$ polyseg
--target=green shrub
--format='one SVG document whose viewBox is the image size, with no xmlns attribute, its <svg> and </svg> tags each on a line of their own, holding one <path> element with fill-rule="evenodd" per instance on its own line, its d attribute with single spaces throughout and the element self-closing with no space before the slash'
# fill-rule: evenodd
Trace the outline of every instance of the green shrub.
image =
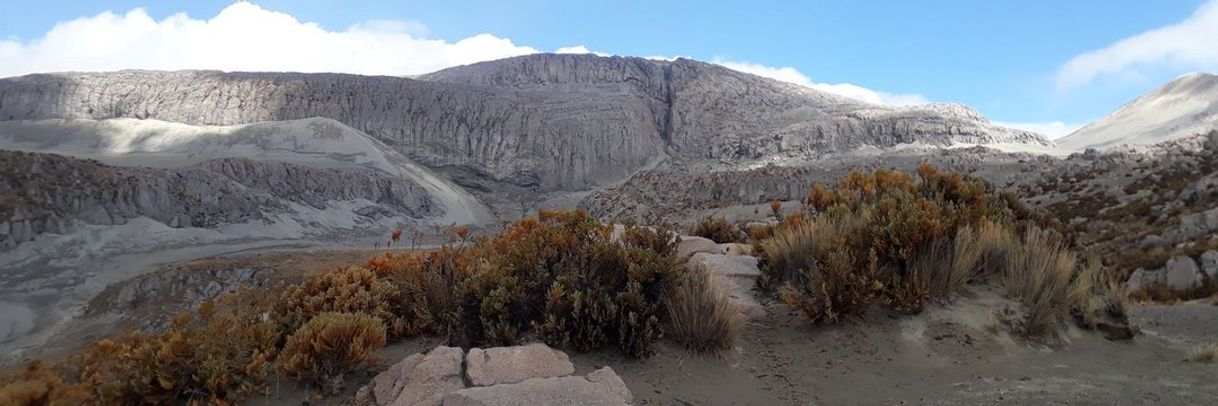
<svg viewBox="0 0 1218 406">
<path fill-rule="evenodd" d="M 706 217 L 695 224 L 690 231 L 690 235 L 702 237 L 712 240 L 717 243 L 732 243 L 745 242 L 746 240 L 744 233 L 723 218 L 715 217 Z"/>
<path fill-rule="evenodd" d="M 346 374 L 371 366 L 375 361 L 374 352 L 386 343 L 386 327 L 381 319 L 364 314 L 337 313 L 329 312 L 319 314 L 303 325 L 288 338 L 279 360 L 279 369 L 284 375 L 301 380 L 325 389 L 327 393 L 336 393 L 343 385 L 343 379 Z"/>
</svg>

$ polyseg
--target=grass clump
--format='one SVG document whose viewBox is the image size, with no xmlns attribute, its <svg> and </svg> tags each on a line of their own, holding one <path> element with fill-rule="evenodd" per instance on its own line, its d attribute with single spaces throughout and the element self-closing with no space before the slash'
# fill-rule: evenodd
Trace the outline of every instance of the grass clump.
<svg viewBox="0 0 1218 406">
<path fill-rule="evenodd" d="M 1187 358 L 1189 361 L 1203 363 L 1211 363 L 1218 362 L 1218 343 L 1211 343 L 1198 346 L 1190 351 Z"/>
<path fill-rule="evenodd" d="M 732 302 L 724 289 L 715 283 L 711 274 L 703 268 L 696 268 L 682 275 L 677 286 L 669 297 L 666 303 L 671 326 L 672 338 L 694 352 L 712 352 L 730 349 L 743 327 L 744 322 L 736 305 Z"/>
<path fill-rule="evenodd" d="M 690 235 L 702 237 L 709 239 L 717 243 L 741 243 L 747 240 L 746 235 L 734 225 L 728 222 L 726 219 L 718 217 L 706 217 L 695 224 L 690 231 Z"/>
<path fill-rule="evenodd" d="M 386 327 L 381 319 L 365 314 L 326 312 L 314 317 L 289 336 L 280 357 L 279 369 L 286 376 L 304 380 L 326 389 L 328 393 L 337 393 L 342 386 L 344 376 L 350 372 L 371 366 L 375 360 L 374 351 L 386 344 Z"/>
</svg>

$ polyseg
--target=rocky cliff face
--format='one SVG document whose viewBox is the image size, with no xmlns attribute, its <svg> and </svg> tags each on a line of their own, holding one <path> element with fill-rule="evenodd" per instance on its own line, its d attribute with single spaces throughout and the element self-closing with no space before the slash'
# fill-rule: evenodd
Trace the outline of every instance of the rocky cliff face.
<svg viewBox="0 0 1218 406">
<path fill-rule="evenodd" d="M 0 248 L 8 248 L 47 232 L 61 234 L 70 230 L 76 221 L 99 225 L 117 225 L 136 217 L 148 217 L 174 227 L 213 227 L 220 224 L 266 219 L 271 215 L 290 211 L 289 202 L 323 208 L 332 200 L 364 199 L 376 203 L 384 212 L 368 211 L 360 215 L 372 216 L 398 214 L 416 217 L 428 214 L 433 208 L 426 191 L 408 180 L 389 176 L 371 169 L 319 169 L 278 162 L 251 161 L 239 158 L 219 159 L 188 167 L 170 169 L 113 167 L 96 162 L 48 154 L 0 151 L 0 220 Z"/>
<path fill-rule="evenodd" d="M 49 74 L 0 79 L 0 119 L 81 118 L 149 118 L 193 124 L 224 125 L 319 116 L 334 119 L 377 138 L 424 165 L 435 167 L 460 167 L 494 179 L 543 190 L 578 190 L 623 179 L 663 158 L 740 162 L 777 154 L 808 157 L 870 145 L 879 147 L 918 142 L 933 145 L 1004 142 L 1047 144 L 1039 135 L 997 127 L 967 108 L 947 105 L 898 108 L 874 106 L 692 60 L 658 61 L 636 58 L 540 54 L 457 67 L 413 79 L 326 74 L 123 71 L 114 73 Z"/>
</svg>

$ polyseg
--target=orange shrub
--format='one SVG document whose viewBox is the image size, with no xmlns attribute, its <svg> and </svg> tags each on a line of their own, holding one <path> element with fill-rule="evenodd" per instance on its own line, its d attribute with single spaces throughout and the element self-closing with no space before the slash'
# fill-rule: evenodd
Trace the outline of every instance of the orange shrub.
<svg viewBox="0 0 1218 406">
<path fill-rule="evenodd" d="M 342 388 L 344 375 L 371 366 L 375 360 L 375 351 L 384 346 L 386 339 L 386 328 L 381 319 L 364 314 L 326 312 L 318 314 L 293 333 L 287 340 L 279 361 L 279 369 L 285 375 L 313 384 L 331 394 L 336 393 Z"/>
</svg>

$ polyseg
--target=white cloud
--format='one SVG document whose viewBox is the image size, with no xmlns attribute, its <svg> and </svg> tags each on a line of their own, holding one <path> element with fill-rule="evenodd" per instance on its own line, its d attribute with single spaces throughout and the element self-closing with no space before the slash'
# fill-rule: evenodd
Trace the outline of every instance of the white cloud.
<svg viewBox="0 0 1218 406">
<path fill-rule="evenodd" d="M 1001 122 L 995 121 L 993 124 L 1005 127 L 1035 132 L 1045 136 L 1050 139 L 1056 139 L 1067 135 L 1079 129 L 1086 124 L 1074 123 L 1064 123 L 1059 121 L 1049 122 Z"/>
<path fill-rule="evenodd" d="M 558 48 L 554 53 L 563 54 L 591 54 L 603 57 L 612 56 L 612 54 L 597 51 L 593 51 L 583 45 L 576 45 L 578 46 L 564 47 Z"/>
<path fill-rule="evenodd" d="M 727 68 L 756 75 L 799 85 L 822 91 L 839 95 L 874 104 L 893 105 L 905 105 L 926 104 L 930 101 L 920 94 L 896 94 L 879 91 L 848 83 L 842 83 L 834 84 L 813 82 L 810 78 L 792 67 L 771 67 L 753 63 L 732 61 L 717 58 L 713 62 Z"/>
<path fill-rule="evenodd" d="M 1187 70 L 1210 70 L 1218 68 L 1218 0 L 1211 0 L 1197 9 L 1184 21 L 1141 33 L 1118 41 L 1104 48 L 1077 55 L 1064 64 L 1057 72 L 1056 82 L 1059 89 L 1070 89 L 1088 84 L 1102 76 L 1139 77 L 1147 70 L 1164 67 Z"/>
<path fill-rule="evenodd" d="M 406 21 L 373 21 L 355 25 L 343 31 L 329 31 L 312 22 L 303 22 L 288 14 L 267 10 L 247 2 L 238 2 L 227 7 L 210 20 L 195 19 L 181 13 L 156 21 L 142 9 L 135 9 L 122 15 L 109 12 L 59 23 L 41 38 L 29 41 L 10 39 L 0 40 L 0 77 L 51 71 L 100 71 L 132 68 L 169 70 L 182 69 L 207 69 L 261 71 L 338 72 L 362 74 L 405 75 L 426 73 L 447 67 L 538 52 L 535 48 L 513 44 L 510 40 L 487 34 L 480 34 L 452 42 L 419 38 L 427 30 L 421 23 Z"/>
</svg>

